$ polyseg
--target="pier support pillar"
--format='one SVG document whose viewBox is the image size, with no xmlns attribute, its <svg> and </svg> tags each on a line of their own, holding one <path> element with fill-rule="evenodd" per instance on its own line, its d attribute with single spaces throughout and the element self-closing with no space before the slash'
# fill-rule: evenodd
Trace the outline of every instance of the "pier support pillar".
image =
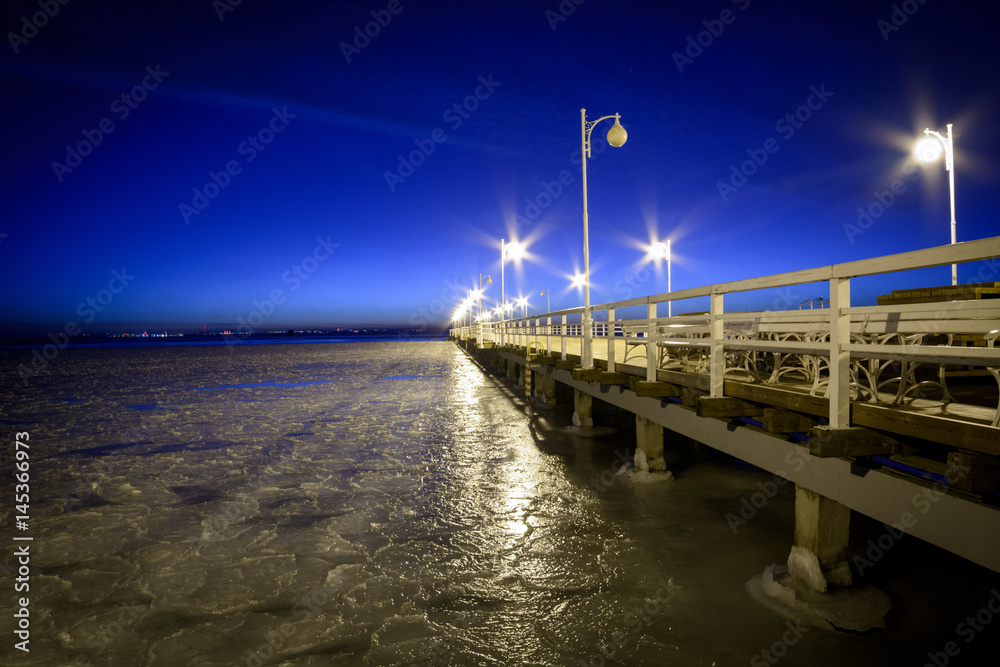
<svg viewBox="0 0 1000 667">
<path fill-rule="evenodd" d="M 850 586 L 852 579 L 846 556 L 848 544 L 850 517 L 850 508 L 796 484 L 795 491 L 795 527 L 793 545 L 787 561 L 789 573 L 818 592 L 827 592 L 828 585 Z"/>
<path fill-rule="evenodd" d="M 664 443 L 664 429 L 662 425 L 636 414 L 636 447 L 643 451 L 650 471 L 666 471 L 666 465 L 663 457 Z"/>
<path fill-rule="evenodd" d="M 592 396 L 578 389 L 574 389 L 574 405 L 573 424 L 577 426 L 593 426 L 592 413 Z"/>
<path fill-rule="evenodd" d="M 540 373 L 536 373 L 536 378 L 538 381 L 538 386 L 536 391 L 544 397 L 544 404 L 550 406 L 555 405 L 556 401 L 556 383 L 555 379 L 547 375 Z"/>
</svg>

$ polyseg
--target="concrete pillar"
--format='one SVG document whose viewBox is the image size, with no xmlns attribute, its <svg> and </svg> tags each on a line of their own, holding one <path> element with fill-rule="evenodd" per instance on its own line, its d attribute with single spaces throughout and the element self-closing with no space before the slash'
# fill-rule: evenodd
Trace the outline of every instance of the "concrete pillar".
<svg viewBox="0 0 1000 667">
<path fill-rule="evenodd" d="M 574 388 L 574 405 L 573 424 L 577 426 L 593 426 L 592 413 L 592 396 L 578 389 Z"/>
<path fill-rule="evenodd" d="M 516 363 L 512 360 L 508 359 L 506 362 L 506 378 L 513 380 L 516 376 Z"/>
<path fill-rule="evenodd" d="M 846 556 L 849 534 L 850 508 L 796 484 L 795 491 L 795 527 L 793 545 L 788 560 L 789 573 L 819 592 L 827 592 L 828 585 L 850 586 L 852 579 Z"/>
<path fill-rule="evenodd" d="M 536 373 L 536 379 L 538 383 L 536 391 L 544 397 L 544 404 L 550 406 L 555 405 L 556 401 L 556 383 L 555 379 L 542 373 Z"/>
<path fill-rule="evenodd" d="M 663 455 L 664 431 L 663 426 L 636 414 L 636 445 L 645 455 L 649 470 L 654 471 L 665 471 L 666 467 Z"/>
</svg>

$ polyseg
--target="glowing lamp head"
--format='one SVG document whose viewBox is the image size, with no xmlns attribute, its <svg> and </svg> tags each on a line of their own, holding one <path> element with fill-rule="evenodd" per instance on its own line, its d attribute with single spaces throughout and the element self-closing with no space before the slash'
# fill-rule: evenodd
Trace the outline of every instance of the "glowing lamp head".
<svg viewBox="0 0 1000 667">
<path fill-rule="evenodd" d="M 944 149 L 942 143 L 936 137 L 927 136 L 918 142 L 915 148 L 914 153 L 917 159 L 922 162 L 932 162 L 938 159 L 941 155 Z"/>
<path fill-rule="evenodd" d="M 650 254 L 656 260 L 670 260 L 670 242 L 668 241 L 665 243 L 656 243 L 651 247 Z"/>
<path fill-rule="evenodd" d="M 627 139 L 627 133 L 625 129 L 619 122 L 619 118 L 616 114 L 615 123 L 609 130 L 607 134 L 607 140 L 610 145 L 614 147 L 620 147 L 626 143 Z"/>
<path fill-rule="evenodd" d="M 525 251 L 524 246 L 517 242 L 512 242 L 507 244 L 505 250 L 505 257 L 514 260 L 518 260 L 524 257 Z"/>
<path fill-rule="evenodd" d="M 572 286 L 578 288 L 584 286 L 586 283 L 586 276 L 578 273 L 573 276 L 572 281 Z"/>
</svg>

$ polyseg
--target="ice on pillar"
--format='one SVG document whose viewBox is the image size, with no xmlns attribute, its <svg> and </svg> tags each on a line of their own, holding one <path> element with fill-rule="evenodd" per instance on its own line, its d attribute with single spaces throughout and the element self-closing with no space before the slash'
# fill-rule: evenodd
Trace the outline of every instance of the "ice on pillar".
<svg viewBox="0 0 1000 667">
<path fill-rule="evenodd" d="M 592 413 L 592 396 L 578 389 L 574 389 L 574 404 L 573 425 L 579 427 L 593 426 Z"/>
<path fill-rule="evenodd" d="M 796 484 L 795 511 L 795 527 L 793 545 L 787 561 L 789 574 L 804 582 L 815 591 L 826 592 L 829 585 L 850 586 L 853 580 L 846 557 L 849 537 L 850 508 Z"/>
<path fill-rule="evenodd" d="M 664 430 L 662 425 L 636 414 L 636 443 L 637 451 L 641 451 L 644 455 L 644 459 L 649 471 L 663 471 L 667 469 L 663 456 L 664 444 Z"/>
</svg>

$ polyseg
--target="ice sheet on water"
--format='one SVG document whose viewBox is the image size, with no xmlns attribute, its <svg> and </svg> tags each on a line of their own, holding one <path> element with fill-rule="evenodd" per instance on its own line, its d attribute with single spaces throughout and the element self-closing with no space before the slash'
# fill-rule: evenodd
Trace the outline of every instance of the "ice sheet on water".
<svg viewBox="0 0 1000 667">
<path fill-rule="evenodd" d="M 91 664 L 135 664 L 135 656 L 146 655 L 148 642 L 142 635 L 133 631 L 148 615 L 150 610 L 149 606 L 131 601 L 125 601 L 114 605 L 90 605 L 88 615 L 75 622 L 61 625 L 65 629 L 58 633 L 57 639 L 62 648 L 71 655 L 78 656 L 83 655 L 90 659 Z"/>
<path fill-rule="evenodd" d="M 118 599 L 124 595 L 122 589 L 139 571 L 139 566 L 118 556 L 86 563 L 65 573 L 62 581 L 69 583 L 68 600 L 79 603 L 99 603 L 109 598 Z"/>
<path fill-rule="evenodd" d="M 324 583 L 327 589 L 332 593 L 338 595 L 343 595 L 357 586 L 367 581 L 371 575 L 366 566 L 362 564 L 341 564 L 328 571 Z"/>
<path fill-rule="evenodd" d="M 279 660 L 312 652 L 317 653 L 335 648 L 338 643 L 352 643 L 358 637 L 345 627 L 341 617 L 322 613 L 307 614 L 300 618 L 289 617 L 268 613 L 222 617 L 178 631 L 153 643 L 150 649 L 150 667 L 176 667 L 180 665 L 196 665 L 210 667 L 239 664 L 274 664 Z"/>
<path fill-rule="evenodd" d="M 32 553 L 32 565 L 41 568 L 52 568 L 94 561 L 106 560 L 121 552 L 127 552 L 139 547 L 143 540 L 145 531 L 142 522 L 147 513 L 144 508 L 133 508 L 108 505 L 45 520 L 39 528 L 45 532 L 45 549 Z M 54 528 L 64 522 L 71 518 L 72 531 L 61 531 Z"/>
<path fill-rule="evenodd" d="M 831 631 L 842 630 L 862 632 L 885 627 L 885 617 L 892 605 L 890 598 L 883 592 L 871 586 L 856 588 L 840 588 L 824 593 L 817 593 L 802 582 L 788 574 L 787 566 L 782 565 L 770 565 L 762 575 L 758 575 L 747 582 L 746 589 L 753 597 L 778 614 L 807 626 Z"/>
<path fill-rule="evenodd" d="M 425 614 L 411 614 L 409 615 L 395 615 L 387 618 L 373 634 L 371 651 L 366 658 L 366 663 L 373 665 L 407 665 L 428 660 L 441 655 L 447 655 L 447 638 L 442 636 L 442 628 L 428 621 Z"/>
</svg>

